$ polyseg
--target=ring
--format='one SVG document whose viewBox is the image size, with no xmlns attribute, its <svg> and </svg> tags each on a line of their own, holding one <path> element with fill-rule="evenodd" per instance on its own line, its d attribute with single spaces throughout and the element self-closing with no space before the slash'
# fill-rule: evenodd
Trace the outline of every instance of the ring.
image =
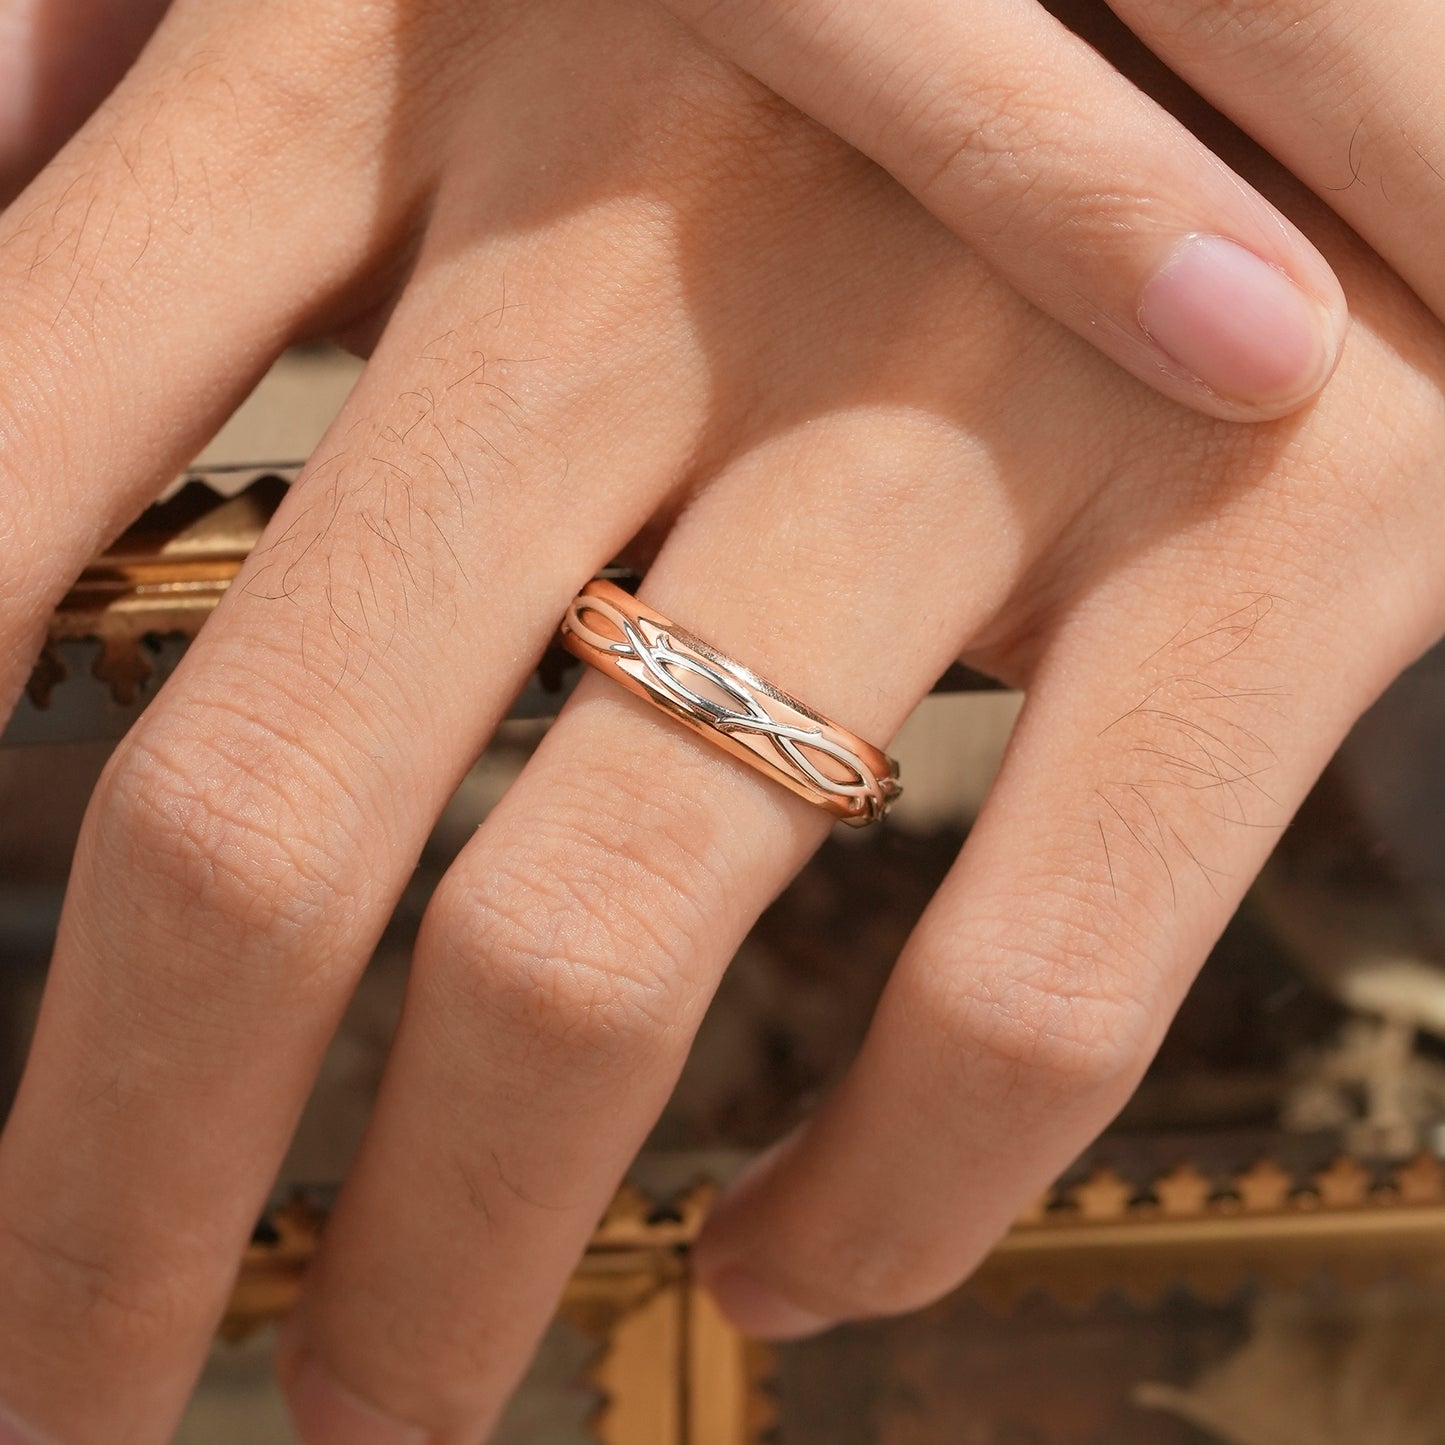
<svg viewBox="0 0 1445 1445">
<path fill-rule="evenodd" d="M 862 827 L 883 817 L 902 792 L 897 762 L 853 733 L 817 713 L 610 582 L 594 578 L 572 600 L 559 631 L 564 648 L 701 735 L 852 826 Z"/>
</svg>

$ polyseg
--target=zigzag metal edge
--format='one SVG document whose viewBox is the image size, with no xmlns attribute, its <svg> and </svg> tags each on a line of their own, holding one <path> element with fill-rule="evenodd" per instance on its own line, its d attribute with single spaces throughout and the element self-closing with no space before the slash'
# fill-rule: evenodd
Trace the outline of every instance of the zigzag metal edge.
<svg viewBox="0 0 1445 1445">
<path fill-rule="evenodd" d="M 1039 1293 L 1081 1310 L 1112 1290 L 1145 1307 L 1181 1287 L 1208 1301 L 1225 1298 L 1253 1279 L 1293 1288 L 1327 1269 L 1348 1285 L 1402 1270 L 1445 1282 L 1445 1162 L 1422 1153 L 1410 1161 L 1380 1171 L 1344 1155 L 1322 1170 L 1296 1175 L 1267 1156 L 1239 1173 L 1216 1178 L 1185 1162 L 1139 1188 L 1106 1165 L 1077 1183 L 1054 1188 L 1023 1216 L 960 1292 L 1000 1310 Z M 588 1427 L 600 1445 L 629 1445 L 639 1437 L 691 1445 L 765 1445 L 778 1421 L 774 1351 L 736 1336 L 689 1274 L 687 1253 L 719 1191 L 704 1180 L 664 1205 L 626 1184 L 611 1204 L 564 1296 L 559 1314 L 599 1345 L 584 1378 L 599 1397 Z M 319 1194 L 297 1196 L 265 1217 L 247 1254 L 221 1334 L 236 1339 L 284 1315 L 294 1301 L 325 1222 L 326 1206 Z"/>
<path fill-rule="evenodd" d="M 69 673 L 58 650 L 62 643 L 89 639 L 102 645 L 93 670 L 122 707 L 135 704 L 155 668 L 142 646 L 147 638 L 171 636 L 194 638 L 255 546 L 289 485 L 302 472 L 302 462 L 250 463 L 189 470 L 172 496 L 148 509 L 129 529 L 87 567 L 53 613 L 43 652 L 33 671 L 27 691 L 33 704 L 42 710 Z M 549 695 L 562 691 L 562 673 L 582 666 L 559 648 L 553 648 L 538 669 L 542 690 Z M 997 684 L 958 666 L 941 679 L 937 691 L 989 690 Z M 621 583 L 635 574 L 618 565 L 604 573 Z"/>
<path fill-rule="evenodd" d="M 44 648 L 26 688 L 32 705 L 43 710 L 68 672 L 58 649 L 63 642 L 94 639 L 102 646 L 93 670 L 120 706 L 134 705 L 155 668 L 142 645 L 149 638 L 171 636 L 194 638 L 232 582 L 300 468 L 299 462 L 215 468 L 188 473 L 183 485 L 166 500 L 151 507 L 83 571 L 51 616 Z"/>
<path fill-rule="evenodd" d="M 1445 1161 L 1425 1153 L 1380 1172 L 1349 1156 L 1339 1156 L 1325 1169 L 1299 1178 L 1267 1156 L 1239 1174 L 1215 1179 L 1185 1162 L 1139 1189 L 1106 1166 L 1079 1183 L 1054 1189 L 1023 1215 L 978 1272 L 974 1284 L 987 1281 L 991 1270 L 1023 1262 L 1043 1262 L 1036 1273 L 1045 1289 L 1059 1263 L 1070 1257 L 1145 1260 L 1161 1248 L 1173 1259 L 1195 1250 L 1212 1256 L 1222 1248 L 1253 1260 L 1259 1248 L 1305 1247 L 1311 1256 L 1325 1261 L 1332 1249 L 1358 1250 L 1376 1243 L 1388 1254 L 1445 1255 Z M 626 1184 L 598 1226 L 577 1276 L 619 1273 L 619 1260 L 647 1258 L 667 1265 L 657 1277 L 675 1279 L 718 1191 L 713 1183 L 703 1181 L 663 1206 Z M 289 1305 L 325 1223 L 325 1207 L 316 1195 L 301 1195 L 267 1214 L 244 1260 L 226 1331 L 234 1335 L 281 1316 Z"/>
<path fill-rule="evenodd" d="M 1205 1300 L 1222 1300 L 1254 1281 L 1293 1289 L 1326 1271 L 1347 1285 L 1398 1272 L 1445 1281 L 1445 1162 L 1424 1152 L 1394 1168 L 1375 1169 L 1349 1156 L 1337 1156 L 1328 1167 L 1298 1177 L 1267 1156 L 1233 1176 L 1214 1177 L 1185 1162 L 1140 1189 L 1106 1166 L 1072 1187 L 1053 1189 L 1020 1220 L 965 1287 L 994 1308 L 1011 1308 L 1028 1295 L 1043 1294 L 1073 1308 L 1086 1308 L 1107 1292 L 1116 1292 L 1143 1306 L 1155 1303 L 1173 1289 L 1184 1289 Z"/>
</svg>

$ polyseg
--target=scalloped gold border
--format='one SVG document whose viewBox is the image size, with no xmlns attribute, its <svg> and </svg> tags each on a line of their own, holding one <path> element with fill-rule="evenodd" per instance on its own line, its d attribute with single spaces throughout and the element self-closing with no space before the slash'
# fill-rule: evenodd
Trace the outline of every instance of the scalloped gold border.
<svg viewBox="0 0 1445 1445">
<path fill-rule="evenodd" d="M 245 464 L 188 472 L 180 489 L 166 501 L 150 508 L 110 548 L 88 565 L 52 616 L 44 649 L 32 673 L 28 691 L 36 707 L 46 708 L 55 687 L 68 676 L 58 645 L 71 640 L 98 640 L 102 648 L 93 670 L 121 706 L 134 704 L 154 667 L 141 643 L 150 636 L 194 637 L 230 586 L 303 463 Z M 940 681 L 938 691 L 977 690 L 995 685 L 959 666 Z M 572 665 L 562 654 L 542 665 L 544 680 L 557 663 Z M 618 579 L 633 575 L 620 565 L 605 571 Z"/>
<path fill-rule="evenodd" d="M 559 1315 L 604 1346 L 588 1374 L 604 1403 L 590 1426 L 599 1445 L 761 1445 L 777 1420 L 766 1385 L 772 1364 L 771 1352 L 734 1331 L 688 1272 L 686 1251 L 718 1191 L 704 1183 L 664 1212 L 632 1187 L 623 1188 L 604 1218 L 560 1305 Z M 294 1302 L 324 1223 L 324 1213 L 299 1199 L 268 1217 L 272 1242 L 255 1244 L 247 1251 L 220 1334 L 235 1340 L 285 1316 Z"/>
<path fill-rule="evenodd" d="M 1240 1174 L 1214 1179 L 1187 1162 L 1140 1188 L 1105 1166 L 1077 1184 L 1055 1188 L 1023 1216 L 963 1289 L 999 1309 L 1039 1292 L 1081 1309 L 1113 1290 L 1147 1306 L 1180 1286 L 1207 1300 L 1228 1297 L 1253 1278 L 1292 1288 L 1327 1270 L 1348 1286 L 1392 1274 L 1445 1282 L 1445 1162 L 1425 1154 L 1381 1174 L 1344 1155 L 1315 1174 L 1298 1178 L 1268 1157 Z M 605 1346 L 589 1375 L 606 1402 L 592 1426 L 599 1445 L 761 1445 L 777 1421 L 767 1383 L 773 1355 L 734 1332 L 690 1276 L 687 1254 L 718 1191 L 704 1182 L 664 1210 L 628 1185 L 610 1207 L 565 1295 L 560 1312 L 570 1323 Z M 281 1317 L 291 1307 L 325 1219 L 321 1212 L 298 1201 L 269 1219 L 275 1241 L 248 1250 L 223 1331 L 234 1338 Z"/>
</svg>

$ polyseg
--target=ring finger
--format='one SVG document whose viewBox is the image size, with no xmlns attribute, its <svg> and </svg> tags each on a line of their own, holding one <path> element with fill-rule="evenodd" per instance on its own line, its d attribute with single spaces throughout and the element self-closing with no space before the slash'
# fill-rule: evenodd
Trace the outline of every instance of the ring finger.
<svg viewBox="0 0 1445 1445">
<path fill-rule="evenodd" d="M 746 930 L 826 833 L 829 817 L 610 682 L 589 675 L 532 760 L 439 887 L 422 930 L 403 1018 L 367 1137 L 332 1218 L 281 1367 L 307 1445 L 408 1445 L 425 1440 L 461 1445 L 482 1439 L 523 1369 L 591 1229 L 666 1099 L 712 992 Z M 948 424 L 853 415 L 780 437 L 733 464 L 683 515 L 648 574 L 642 597 L 697 635 L 876 744 L 887 739 L 958 652 L 958 636 L 1001 582 L 975 566 L 965 590 L 958 569 L 978 524 L 958 486 L 958 440 Z M 880 496 L 892 498 L 891 525 L 872 534 L 867 570 L 851 559 Z"/>
</svg>

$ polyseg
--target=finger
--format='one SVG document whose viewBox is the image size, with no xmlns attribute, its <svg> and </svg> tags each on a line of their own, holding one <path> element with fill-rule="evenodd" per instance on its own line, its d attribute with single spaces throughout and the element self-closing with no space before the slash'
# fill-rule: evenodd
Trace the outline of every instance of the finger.
<svg viewBox="0 0 1445 1445">
<path fill-rule="evenodd" d="M 818 0 L 668 0 L 674 10 L 758 77 L 887 168 L 931 210 L 1041 308 L 1094 343 L 1140 379 L 1208 414 L 1240 420 L 1284 415 L 1315 395 L 1333 369 L 1343 336 L 1345 301 L 1329 267 L 1297 229 L 1178 123 L 1036 4 L 1009 0 L 963 5 L 906 0 L 883 7 Z"/>
<path fill-rule="evenodd" d="M 1384 256 L 1438 314 L 1445 317 L 1445 279 L 1438 262 L 1438 239 L 1445 217 L 1445 12 L 1430 0 L 1390 0 L 1364 8 L 1348 1 L 1225 4 L 1210 0 L 1111 0 L 1112 7 L 1171 65 L 1304 180 Z"/>
<path fill-rule="evenodd" d="M 1330 593 L 1323 535 L 1284 564 L 1262 516 L 1215 536 L 1223 566 L 1162 552 L 1092 592 L 1037 671 L 1002 771 L 957 863 L 901 954 L 858 1060 L 815 1116 L 746 1169 L 710 1221 L 694 1257 L 700 1274 L 738 1327 L 762 1337 L 797 1338 L 838 1321 L 916 1309 L 950 1291 L 1108 1123 L 1135 1087 L 1193 976 L 1294 810 L 1357 714 L 1408 659 L 1416 642 L 1387 604 Z M 1166 597 L 1170 573 L 1190 577 L 1188 592 Z"/>
<path fill-rule="evenodd" d="M 545 293 L 518 257 L 480 274 L 508 278 L 508 298 L 455 283 L 451 262 L 423 265 L 356 391 L 201 638 L 107 768 L 86 820 L 32 1054 L 0 1150 L 0 1400 L 43 1438 L 92 1445 L 168 1439 L 224 1305 L 231 1278 L 331 1032 L 443 805 L 539 657 L 575 588 L 634 534 L 693 453 L 697 411 L 675 401 L 708 385 L 702 358 L 652 353 L 650 315 L 611 317 L 595 352 L 551 345 L 576 325 L 572 292 Z M 583 270 L 643 248 L 627 224 L 594 223 L 572 257 Z M 613 346 L 638 362 L 634 381 L 622 383 L 609 367 Z M 615 425 L 631 406 L 655 419 L 645 430 Z M 571 471 L 603 481 L 578 488 Z"/>
<path fill-rule="evenodd" d="M 7 200 L 47 161 L 118 80 L 158 21 L 169 0 L 4 0 L 0 5 L 0 201 Z"/>
<path fill-rule="evenodd" d="M 415 860 L 432 817 L 540 651 L 576 586 L 747 424 L 787 430 L 874 363 L 873 343 L 936 285 L 966 305 L 979 279 L 928 225 L 910 228 L 896 294 L 826 319 L 836 355 L 819 348 L 813 290 L 797 285 L 799 250 L 834 274 L 884 242 L 839 220 L 795 229 L 775 149 L 764 148 L 765 192 L 735 142 L 763 130 L 728 72 L 701 73 L 690 47 L 678 58 L 698 93 L 669 96 L 668 126 L 617 125 L 618 103 L 653 112 L 603 64 L 588 91 L 564 48 L 567 89 L 505 64 L 478 93 L 486 134 L 506 138 L 509 117 L 527 115 L 527 144 L 499 144 L 430 208 L 428 243 L 359 390 L 198 644 L 109 768 L 86 822 L 36 1041 L 0 1156 L 0 1402 L 49 1436 L 83 1444 L 166 1438 L 221 1307 L 227 1281 L 342 1004 Z M 850 194 L 881 209 L 888 192 L 841 147 L 825 148 Z M 547 154 L 583 155 L 609 124 L 630 141 L 602 149 L 616 168 L 556 167 L 541 185 Z M 808 385 L 761 405 L 754 379 L 807 371 Z M 764 346 L 736 322 L 739 297 L 777 318 Z M 628 66 L 656 51 L 617 26 L 606 32 Z M 820 147 L 808 145 L 787 158 L 817 183 Z M 700 172 L 708 177 L 706 211 L 687 208 Z M 658 211 L 692 220 L 683 246 Z M 546 66 L 549 51 L 524 39 L 515 51 Z M 672 191 L 638 178 L 682 174 Z M 498 241 L 477 241 L 478 215 Z"/>
<path fill-rule="evenodd" d="M 420 938 L 401 1024 L 364 1146 L 333 1214 L 281 1367 L 306 1445 L 480 1440 L 518 1379 L 599 1216 L 669 1093 L 711 992 L 750 924 L 826 832 L 828 816 L 600 677 L 586 679 L 541 747 L 438 888 Z M 968 531 L 955 481 L 959 444 L 939 422 L 880 421 L 865 408 L 772 441 L 735 463 L 686 511 L 649 572 L 643 594 L 684 625 L 874 742 L 886 739 L 944 667 L 948 646 L 936 599 L 958 595 L 957 563 Z M 847 561 L 879 495 L 890 496 L 889 526 L 873 533 L 866 572 Z M 983 592 L 999 582 L 984 564 L 977 579 Z"/>
<path fill-rule="evenodd" d="M 290 37 L 305 58 L 290 57 L 275 25 L 265 31 L 272 77 L 232 61 L 262 44 L 245 24 L 269 24 L 270 8 L 182 5 L 173 12 L 145 57 L 100 113 L 0 219 L 0 536 L 6 549 L 0 579 L 0 717 L 23 685 L 49 613 L 80 568 L 200 449 L 285 344 L 349 295 L 353 275 L 376 253 L 378 228 L 392 227 L 409 197 L 399 188 L 378 211 L 376 178 L 358 167 L 319 187 L 313 179 L 338 131 L 364 124 L 366 106 L 338 103 L 329 123 L 316 122 L 329 47 L 315 36 Z"/>
</svg>

